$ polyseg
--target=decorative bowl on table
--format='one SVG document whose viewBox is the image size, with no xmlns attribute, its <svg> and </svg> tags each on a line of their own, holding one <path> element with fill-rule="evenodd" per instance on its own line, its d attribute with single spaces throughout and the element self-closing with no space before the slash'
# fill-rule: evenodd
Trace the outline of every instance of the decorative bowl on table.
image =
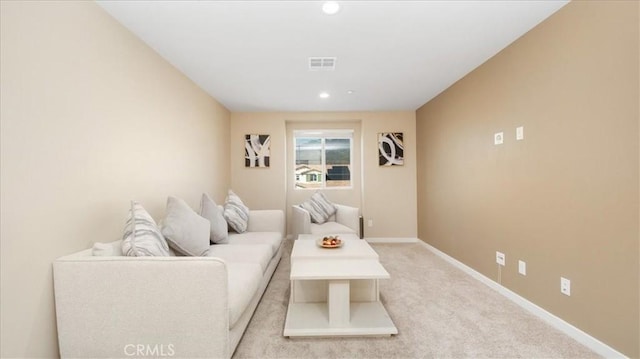
<svg viewBox="0 0 640 359">
<path fill-rule="evenodd" d="M 325 248 L 338 248 L 342 246 L 343 242 L 338 236 L 326 236 L 322 238 L 317 240 L 317 243 L 320 247 Z"/>
</svg>

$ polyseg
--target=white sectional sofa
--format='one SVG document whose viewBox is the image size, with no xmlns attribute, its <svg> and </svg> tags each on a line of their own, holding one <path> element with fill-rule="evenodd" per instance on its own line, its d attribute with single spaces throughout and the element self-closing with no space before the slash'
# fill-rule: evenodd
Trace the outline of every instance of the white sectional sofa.
<svg viewBox="0 0 640 359">
<path fill-rule="evenodd" d="M 64 358 L 115 358 L 120 357 L 231 358 L 281 258 L 285 226 L 284 212 L 280 210 L 254 210 L 249 213 L 248 231 L 241 234 L 229 233 L 228 243 L 211 245 L 207 257 L 129 257 L 120 255 L 94 256 L 89 249 L 57 259 L 53 264 L 55 297 L 60 355 Z M 111 244 L 116 251 L 120 248 L 119 240 Z"/>
</svg>

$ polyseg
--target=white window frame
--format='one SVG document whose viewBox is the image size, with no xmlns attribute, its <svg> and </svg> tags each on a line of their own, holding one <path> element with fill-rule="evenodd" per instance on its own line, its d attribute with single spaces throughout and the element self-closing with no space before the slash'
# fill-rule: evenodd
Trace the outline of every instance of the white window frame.
<svg viewBox="0 0 640 359">
<path fill-rule="evenodd" d="M 328 130 L 293 130 L 293 158 L 294 180 L 293 186 L 295 190 L 335 190 L 344 190 L 353 189 L 353 142 L 354 129 L 334 129 Z M 305 188 L 297 187 L 298 175 L 295 174 L 297 166 L 297 155 L 296 144 L 298 138 L 316 138 L 321 139 L 321 163 L 322 171 L 320 178 L 321 187 Z M 349 139 L 349 163 L 348 165 L 350 173 L 349 186 L 335 186 L 327 187 L 325 178 L 326 172 L 327 174 L 325 139 Z"/>
</svg>

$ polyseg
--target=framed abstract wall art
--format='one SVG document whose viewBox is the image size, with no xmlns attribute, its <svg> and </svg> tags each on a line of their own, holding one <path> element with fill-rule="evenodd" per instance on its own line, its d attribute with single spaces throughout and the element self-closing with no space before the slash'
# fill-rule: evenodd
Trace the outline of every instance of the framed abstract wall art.
<svg viewBox="0 0 640 359">
<path fill-rule="evenodd" d="M 403 133 L 399 132 L 388 132 L 384 133 L 378 133 L 379 166 L 400 166 L 404 165 L 404 156 Z"/>
<path fill-rule="evenodd" d="M 245 167 L 254 167 L 265 168 L 270 166 L 270 135 L 254 134 L 247 134 L 244 141 L 245 149 Z"/>
</svg>

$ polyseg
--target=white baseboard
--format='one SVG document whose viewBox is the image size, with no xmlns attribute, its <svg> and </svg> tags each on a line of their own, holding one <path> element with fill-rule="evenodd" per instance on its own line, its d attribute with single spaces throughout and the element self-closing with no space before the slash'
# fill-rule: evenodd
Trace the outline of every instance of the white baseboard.
<svg viewBox="0 0 640 359">
<path fill-rule="evenodd" d="M 417 238 L 395 237 L 365 237 L 364 239 L 369 243 L 415 243 L 419 241 L 419 239 Z"/>
<path fill-rule="evenodd" d="M 626 358 L 626 356 L 560 318 L 531 302 L 473 269 L 461 262 L 421 240 L 417 240 L 429 250 L 484 284 L 495 290 L 510 300 L 543 320 L 605 358 Z"/>
</svg>

